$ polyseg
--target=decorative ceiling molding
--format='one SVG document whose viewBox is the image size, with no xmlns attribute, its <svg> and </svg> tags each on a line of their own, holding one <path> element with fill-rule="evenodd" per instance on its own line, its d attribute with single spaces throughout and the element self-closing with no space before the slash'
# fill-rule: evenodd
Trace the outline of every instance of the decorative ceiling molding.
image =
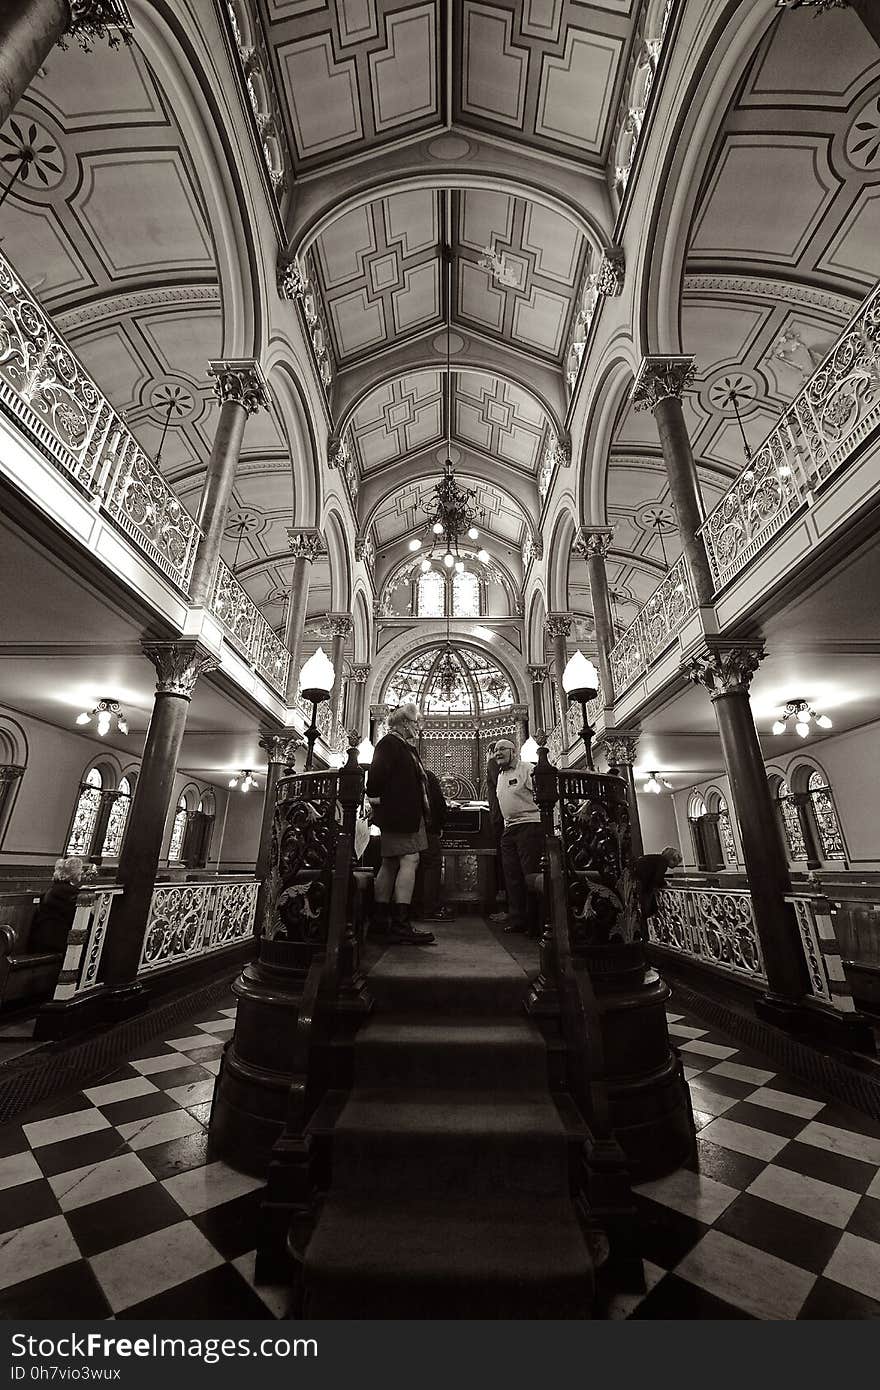
<svg viewBox="0 0 880 1390">
<path fill-rule="evenodd" d="M 774 278 L 723 274 L 689 273 L 684 276 L 683 289 L 685 295 L 713 295 L 722 294 L 753 299 L 779 301 L 828 312 L 844 320 L 849 319 L 861 301 L 860 296 L 838 293 Z"/>
</svg>

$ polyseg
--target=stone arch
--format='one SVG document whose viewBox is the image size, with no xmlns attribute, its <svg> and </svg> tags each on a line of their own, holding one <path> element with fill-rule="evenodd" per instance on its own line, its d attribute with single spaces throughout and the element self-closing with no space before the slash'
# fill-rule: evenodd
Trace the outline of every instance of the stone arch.
<svg viewBox="0 0 880 1390">
<path fill-rule="evenodd" d="M 322 520 L 321 526 L 326 544 L 330 573 L 332 612 L 350 612 L 352 587 L 351 562 L 344 519 L 335 508 L 328 508 Z"/>
<path fill-rule="evenodd" d="M 6 715 L 0 715 L 0 763 L 23 767 L 27 766 L 29 751 L 27 738 L 23 727 L 14 719 Z"/>
<path fill-rule="evenodd" d="M 372 621 L 368 595 L 362 580 L 357 580 L 355 586 L 355 591 L 352 609 L 354 623 L 353 640 L 353 660 L 358 664 L 364 664 L 370 660 L 371 652 Z"/>
<path fill-rule="evenodd" d="M 539 664 L 544 664 L 544 625 L 547 612 L 543 589 L 539 584 L 533 592 L 530 600 L 529 607 L 526 634 L 526 652 L 528 663 Z"/>
<path fill-rule="evenodd" d="M 569 495 L 569 507 L 564 505 L 565 499 L 561 499 L 561 505 L 555 521 L 550 541 L 547 550 L 547 590 L 551 612 L 567 611 L 569 606 L 569 571 L 575 533 L 574 500 Z"/>
<path fill-rule="evenodd" d="M 316 526 L 324 503 L 317 434 L 304 390 L 300 382 L 296 367 L 280 344 L 271 344 L 266 361 L 266 375 L 271 394 L 278 405 L 290 456 L 293 493 L 292 525 L 304 527 Z"/>
<path fill-rule="evenodd" d="M 431 621 L 423 620 L 418 629 L 410 628 L 391 640 L 375 658 L 368 683 L 367 699 L 369 704 L 377 703 L 377 694 L 384 690 L 393 671 L 405 660 L 430 647 L 442 645 L 446 637 L 446 621 Z M 455 645 L 466 645 L 490 658 L 499 665 L 509 679 L 518 704 L 526 705 L 527 683 L 522 661 L 515 649 L 499 635 L 486 630 L 486 638 L 469 634 L 463 643 L 454 631 L 451 637 Z"/>
<path fill-rule="evenodd" d="M 613 356 L 597 374 L 597 385 L 593 393 L 579 455 L 583 462 L 578 475 L 577 515 L 587 524 L 602 525 L 607 524 L 607 477 L 615 430 L 622 410 L 631 390 L 637 368 L 632 342 L 623 343 L 618 339 L 614 346 Z"/>
</svg>

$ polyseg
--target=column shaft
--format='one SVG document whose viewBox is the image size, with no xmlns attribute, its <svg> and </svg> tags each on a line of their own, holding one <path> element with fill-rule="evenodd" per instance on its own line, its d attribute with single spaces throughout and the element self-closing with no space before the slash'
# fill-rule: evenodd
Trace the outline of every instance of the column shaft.
<svg viewBox="0 0 880 1390">
<path fill-rule="evenodd" d="M 740 827 L 743 851 L 757 928 L 761 943 L 770 992 L 792 1001 L 800 999 L 808 988 L 805 963 L 791 914 L 784 901 L 785 894 L 791 891 L 789 871 L 783 848 L 747 690 L 736 689 L 713 696 L 723 755 Z"/>
<path fill-rule="evenodd" d="M 331 733 L 335 733 L 339 726 L 342 718 L 341 701 L 343 690 L 343 664 L 346 636 L 337 632 L 332 639 L 330 659 L 334 669 L 335 675 L 333 689 L 331 693 Z"/>
<path fill-rule="evenodd" d="M 102 962 L 104 983 L 117 984 L 133 980 L 136 976 L 155 882 L 189 705 L 188 697 L 167 692 L 157 692 L 146 739 L 141 767 L 135 789 L 117 874 L 118 881 L 125 885 L 125 892 L 114 908 Z"/>
<path fill-rule="evenodd" d="M 53 47 L 62 36 L 70 18 L 70 11 L 66 0 L 5 0 L 0 7 L 0 127 L 4 123 L 35 76 Z"/>
<path fill-rule="evenodd" d="M 610 663 L 610 653 L 614 643 L 614 633 L 607 579 L 607 573 L 604 555 L 594 551 L 587 556 L 588 576 L 596 631 L 598 662 L 603 701 L 606 706 L 612 706 L 615 698 L 612 673 Z"/>
<path fill-rule="evenodd" d="M 194 564 L 190 590 L 190 599 L 193 606 L 206 606 L 210 600 L 210 593 L 219 555 L 248 412 L 240 401 L 228 399 L 223 403 L 209 461 L 197 519 L 202 535 Z"/>
<path fill-rule="evenodd" d="M 544 721 L 543 704 L 542 683 L 537 681 L 533 681 L 531 686 L 532 694 L 532 703 L 535 735 L 540 730 L 547 730 Z"/>
<path fill-rule="evenodd" d="M 668 395 L 657 401 L 654 409 L 666 471 L 676 515 L 682 546 L 689 563 L 699 605 L 708 606 L 712 601 L 714 587 L 703 541 L 698 532 L 705 518 L 698 478 L 680 397 Z"/>
<path fill-rule="evenodd" d="M 298 691 L 299 673 L 301 662 L 302 646 L 304 627 L 307 614 L 309 586 L 309 561 L 303 554 L 294 558 L 286 623 L 285 642 L 290 654 L 290 662 L 286 697 L 288 706 L 294 704 Z"/>
</svg>

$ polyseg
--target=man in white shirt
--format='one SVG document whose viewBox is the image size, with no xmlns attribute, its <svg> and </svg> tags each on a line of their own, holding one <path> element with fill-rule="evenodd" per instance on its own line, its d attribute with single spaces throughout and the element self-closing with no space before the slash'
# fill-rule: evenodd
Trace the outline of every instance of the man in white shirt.
<svg viewBox="0 0 880 1390">
<path fill-rule="evenodd" d="M 494 757 L 499 769 L 496 792 L 499 807 L 504 819 L 504 829 L 501 839 L 501 855 L 507 889 L 510 923 L 504 930 L 508 933 L 526 933 L 529 925 L 529 903 L 526 876 L 538 872 L 543 852 L 543 833 L 540 822 L 540 813 L 534 797 L 531 764 L 518 760 L 517 747 L 511 739 L 503 738 L 496 741 Z"/>
</svg>

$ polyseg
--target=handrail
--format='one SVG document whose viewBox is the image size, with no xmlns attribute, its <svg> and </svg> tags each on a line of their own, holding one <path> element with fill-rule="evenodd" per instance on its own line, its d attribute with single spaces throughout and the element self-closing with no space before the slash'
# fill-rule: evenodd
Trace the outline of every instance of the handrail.
<svg viewBox="0 0 880 1390">
<path fill-rule="evenodd" d="M 750 892 L 736 888 L 684 888 L 666 887 L 657 894 L 657 910 L 648 920 L 648 933 L 651 944 L 671 950 L 705 964 L 766 985 L 766 972 Z"/>
<path fill-rule="evenodd" d="M 157 468 L 152 463 L 50 319 L 15 272 L 7 258 L 0 253 L 0 404 L 40 450 L 98 503 L 137 547 L 183 591 L 187 591 L 201 531 Z"/>
<path fill-rule="evenodd" d="M 846 328 L 787 408 L 754 455 L 700 528 L 717 591 L 743 571 L 802 507 L 812 505 L 813 497 L 847 462 L 880 422 L 880 283 L 863 302 Z"/>
<path fill-rule="evenodd" d="M 696 611 L 697 601 L 690 569 L 686 556 L 682 553 L 640 610 L 630 626 L 609 653 L 615 692 L 618 696 L 640 676 L 646 673 L 653 662 L 673 641 L 690 615 Z"/>
<path fill-rule="evenodd" d="M 139 975 L 153 972 L 245 941 L 253 935 L 258 884 L 255 879 L 215 880 L 205 882 L 159 884 L 154 888 L 138 968 Z"/>
<path fill-rule="evenodd" d="M 209 602 L 209 610 L 223 626 L 228 638 L 248 659 L 269 684 L 281 692 L 286 691 L 290 653 L 229 567 L 221 558 L 218 562 Z"/>
</svg>

